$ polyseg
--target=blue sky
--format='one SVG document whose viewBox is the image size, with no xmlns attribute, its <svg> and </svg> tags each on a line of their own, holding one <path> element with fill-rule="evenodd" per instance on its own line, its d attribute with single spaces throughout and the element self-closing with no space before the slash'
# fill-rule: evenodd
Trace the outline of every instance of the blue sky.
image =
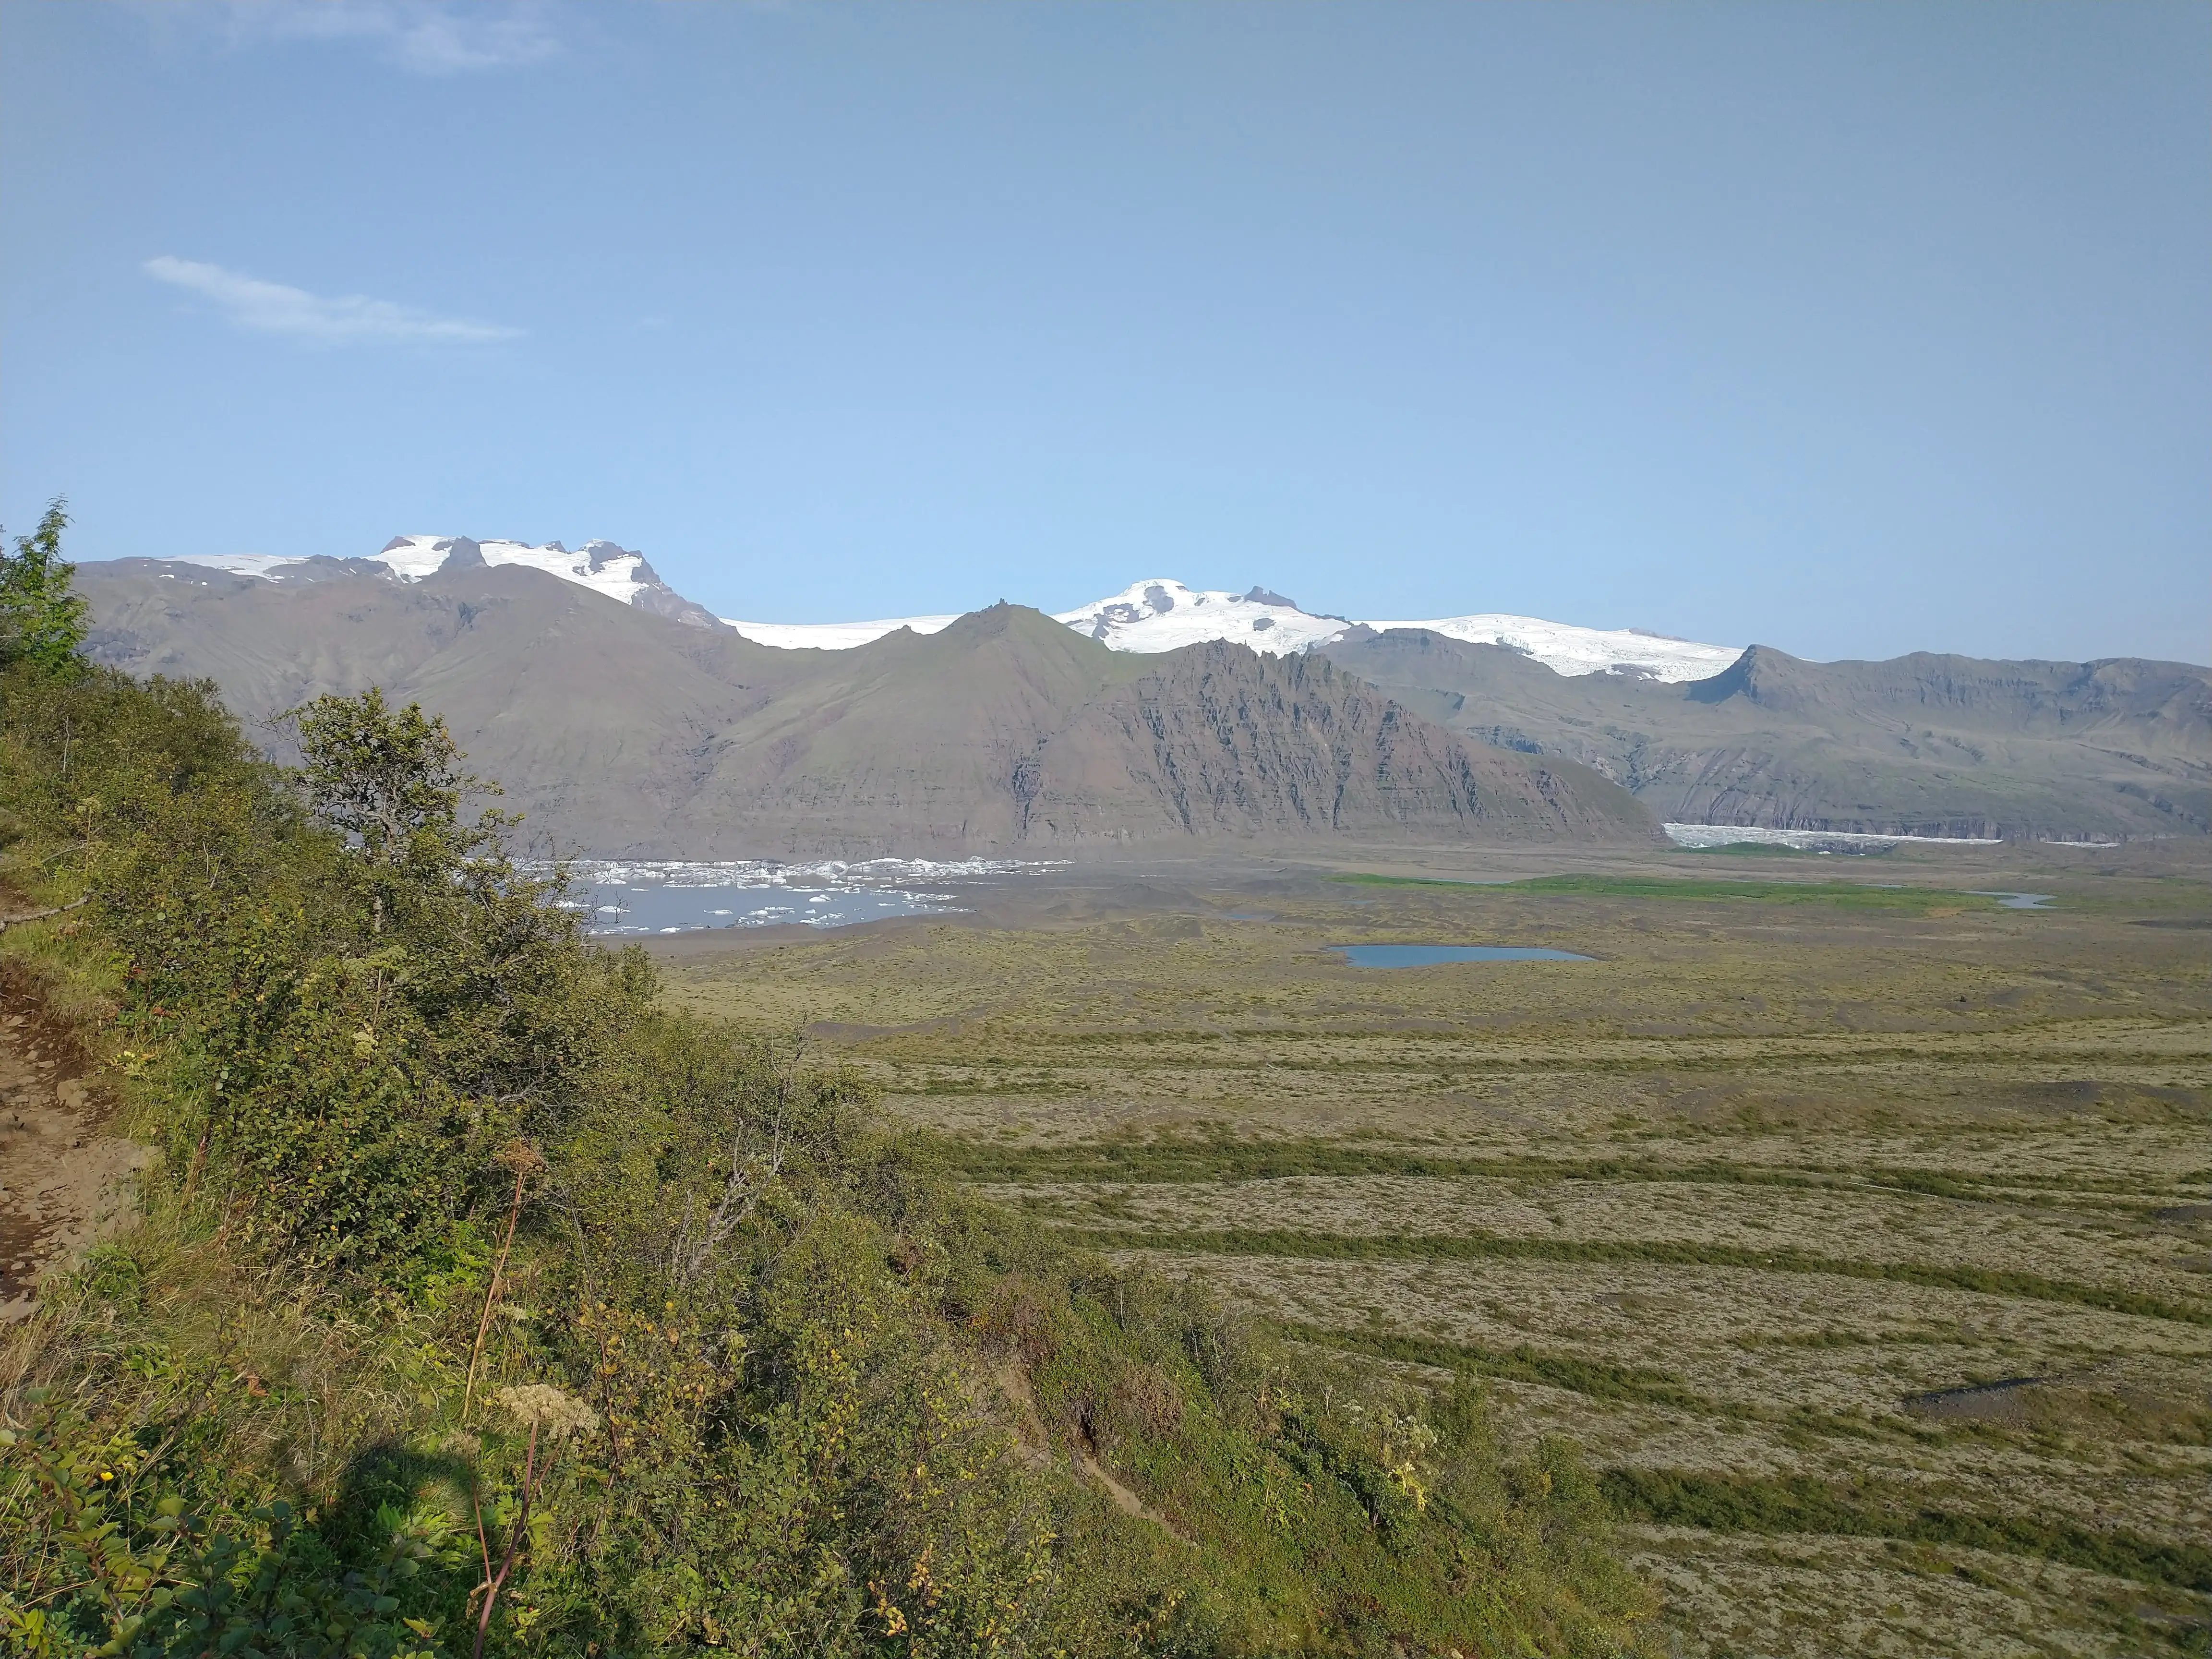
<svg viewBox="0 0 2212 1659">
<path fill-rule="evenodd" d="M 961 609 L 1004 598 L 1062 609 L 1147 576 L 1288 592 L 1310 609 L 1375 617 L 1503 611 L 1836 658 L 1937 647 L 1990 655 L 2208 657 L 2212 571 L 2212 7 L 2178 4 L 1146 4 L 57 5 L 7 0 L 0 27 L 0 513 L 12 533 L 66 491 L 79 558 L 191 552 L 366 553 L 401 532 L 623 542 L 720 614 L 796 622 Z"/>
</svg>

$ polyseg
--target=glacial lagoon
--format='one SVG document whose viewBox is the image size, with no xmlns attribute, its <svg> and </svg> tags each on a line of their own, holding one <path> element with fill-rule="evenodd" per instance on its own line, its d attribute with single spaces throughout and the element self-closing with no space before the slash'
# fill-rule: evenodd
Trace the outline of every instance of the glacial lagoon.
<svg viewBox="0 0 2212 1659">
<path fill-rule="evenodd" d="M 959 894 L 942 888 L 1053 867 L 1048 863 L 975 859 L 958 860 L 881 859 L 784 863 L 765 860 L 574 860 L 568 866 L 571 884 L 563 908 L 583 913 L 586 932 L 596 936 L 658 936 L 719 928 L 798 925 L 829 928 L 904 916 L 959 911 Z"/>
</svg>

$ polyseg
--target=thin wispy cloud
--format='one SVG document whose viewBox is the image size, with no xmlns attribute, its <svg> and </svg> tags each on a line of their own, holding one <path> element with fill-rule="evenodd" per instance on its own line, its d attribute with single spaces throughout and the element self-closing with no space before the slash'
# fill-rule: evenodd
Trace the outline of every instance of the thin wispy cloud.
<svg viewBox="0 0 2212 1659">
<path fill-rule="evenodd" d="M 403 69 L 426 75 L 449 75 L 532 64 L 554 56 L 562 49 L 545 6 L 530 3 L 500 4 L 486 0 L 450 5 L 433 0 L 236 0 L 225 9 L 229 33 L 237 45 L 270 40 L 352 42 L 368 46 Z"/>
<path fill-rule="evenodd" d="M 213 264 L 163 255 L 146 261 L 143 270 L 156 280 L 193 293 L 213 303 L 237 325 L 251 330 L 336 343 L 362 343 L 471 344 L 515 338 L 523 331 L 512 327 L 441 316 L 419 308 L 358 295 L 324 297 L 292 286 L 260 280 Z"/>
</svg>

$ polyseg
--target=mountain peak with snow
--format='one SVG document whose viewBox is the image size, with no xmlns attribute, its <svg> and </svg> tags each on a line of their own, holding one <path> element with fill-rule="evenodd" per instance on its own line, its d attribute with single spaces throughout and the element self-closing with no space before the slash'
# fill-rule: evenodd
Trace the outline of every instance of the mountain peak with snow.
<svg viewBox="0 0 2212 1659">
<path fill-rule="evenodd" d="M 1498 647 L 1528 657 L 1568 678 L 1603 672 L 1668 684 L 1707 679 L 1725 671 L 1742 655 L 1741 648 L 1686 641 L 1639 629 L 1599 629 L 1502 613 L 1481 613 L 1446 618 L 1368 622 L 1361 625 L 1376 633 L 1401 629 L 1426 630 L 1462 641 Z"/>
<path fill-rule="evenodd" d="M 573 553 L 558 540 L 538 545 L 500 539 L 482 541 L 459 536 L 404 535 L 392 538 L 374 555 L 346 564 L 383 567 L 397 580 L 411 583 L 446 570 L 514 565 L 537 569 L 624 604 L 693 626 L 720 629 L 722 623 L 703 607 L 676 592 L 659 577 L 641 553 L 606 540 L 594 538 Z M 246 555 L 179 555 L 183 561 L 222 569 L 236 574 L 283 581 L 295 568 L 308 564 L 303 556 Z"/>
<path fill-rule="evenodd" d="M 1306 611 L 1280 593 L 1257 584 L 1243 592 L 1195 589 L 1170 577 L 1138 580 L 1121 592 L 1057 615 L 1056 620 L 1115 650 L 1153 654 L 1204 641 L 1235 641 L 1271 656 L 1304 653 L 1346 638 L 1355 630 L 1424 629 L 1456 640 L 1513 650 L 1567 677 L 1603 672 L 1668 683 L 1707 679 L 1730 666 L 1740 649 L 1682 640 L 1638 629 L 1597 629 L 1497 612 L 1429 619 L 1359 621 Z M 597 538 L 572 551 L 558 540 L 538 545 L 507 540 L 405 534 L 393 538 L 373 556 L 335 562 L 267 555 L 182 556 L 186 561 L 252 577 L 283 580 L 340 568 L 414 582 L 445 570 L 515 565 L 537 570 L 652 613 L 702 628 L 728 629 L 757 643 L 781 649 L 851 649 L 906 628 L 919 635 L 935 634 L 957 618 L 956 612 L 834 623 L 770 623 L 718 617 L 669 587 L 639 552 Z"/>
<path fill-rule="evenodd" d="M 1231 641 L 1273 656 L 1304 652 L 1340 633 L 1351 624 L 1345 618 L 1310 615 L 1281 596 L 1257 586 L 1245 593 L 1195 590 L 1170 578 L 1140 580 L 1121 592 L 1057 616 L 1055 619 L 1114 649 L 1156 653 L 1206 641 Z"/>
<path fill-rule="evenodd" d="M 1643 629 L 1595 629 L 1513 615 L 1486 613 L 1425 620 L 1358 622 L 1339 616 L 1306 612 L 1289 598 L 1258 585 L 1243 592 L 1194 589 L 1170 577 L 1138 580 L 1121 592 L 1054 616 L 1056 620 L 1115 650 L 1153 654 L 1213 640 L 1240 643 L 1270 656 L 1304 653 L 1351 636 L 1357 630 L 1426 629 L 1454 639 L 1512 650 L 1568 677 L 1601 672 L 1664 682 L 1705 679 L 1727 669 L 1741 653 L 1740 649 L 1680 640 Z M 944 614 L 841 623 L 763 623 L 725 617 L 725 624 L 757 643 L 780 648 L 850 649 L 905 628 L 923 635 L 937 632 L 957 618 Z"/>
<path fill-rule="evenodd" d="M 1600 630 L 1507 614 L 1483 613 L 1435 619 L 1353 622 L 1341 617 L 1309 613 L 1280 594 L 1257 585 L 1244 593 L 1195 590 L 1169 578 L 1136 582 L 1121 592 L 1057 616 L 1056 619 L 1115 649 L 1155 653 L 1206 641 L 1229 640 L 1272 655 L 1305 652 L 1344 638 L 1354 630 L 1425 629 L 1458 640 L 1513 650 L 1567 676 L 1606 672 L 1667 682 L 1704 679 L 1727 669 L 1741 653 L 1740 649 L 1678 640 L 1642 629 Z"/>
</svg>

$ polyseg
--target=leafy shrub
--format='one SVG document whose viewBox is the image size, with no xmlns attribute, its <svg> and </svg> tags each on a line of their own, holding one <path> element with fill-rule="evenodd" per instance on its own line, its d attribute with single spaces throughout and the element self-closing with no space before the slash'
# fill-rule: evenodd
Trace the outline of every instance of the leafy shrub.
<svg viewBox="0 0 2212 1659">
<path fill-rule="evenodd" d="M 71 591 L 73 568 L 60 558 L 60 534 L 68 524 L 65 502 L 58 497 L 49 504 L 34 533 L 17 538 L 12 554 L 0 550 L 0 668 L 19 663 L 40 674 L 73 676 L 82 668 L 78 653 L 88 628 L 88 607 L 84 599 Z"/>
</svg>

